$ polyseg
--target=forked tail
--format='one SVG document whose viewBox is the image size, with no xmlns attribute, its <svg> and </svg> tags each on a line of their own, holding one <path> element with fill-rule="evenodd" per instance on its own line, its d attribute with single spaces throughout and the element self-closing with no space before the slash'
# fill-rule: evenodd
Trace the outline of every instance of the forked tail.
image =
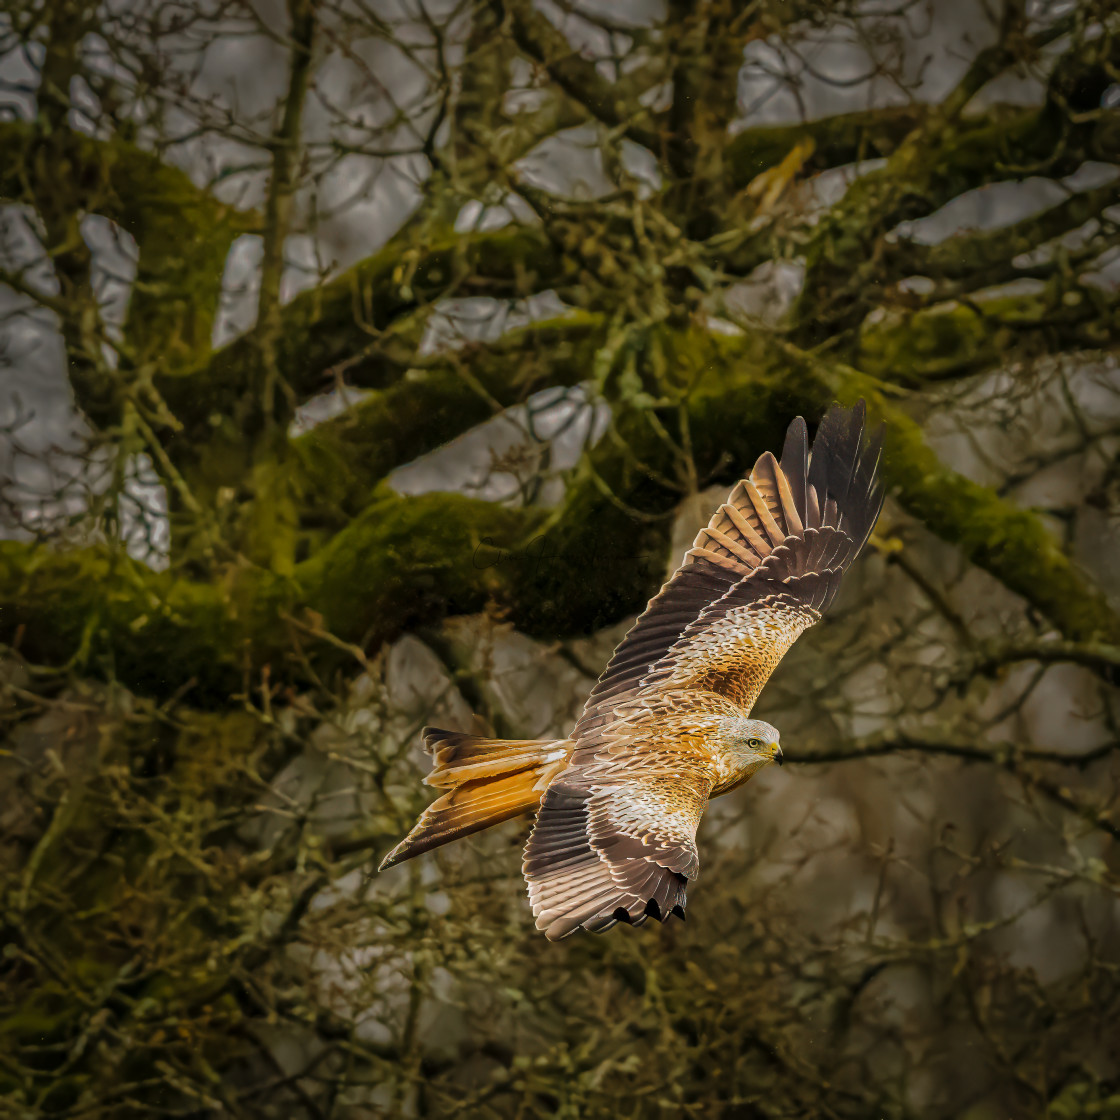
<svg viewBox="0 0 1120 1120">
<path fill-rule="evenodd" d="M 425 747 L 433 757 L 433 767 L 424 782 L 446 791 L 425 810 L 412 830 L 381 862 L 380 871 L 454 840 L 485 829 L 537 808 L 550 780 L 566 765 L 574 746 L 567 740 L 505 740 L 485 738 L 429 727 L 422 731 Z"/>
</svg>

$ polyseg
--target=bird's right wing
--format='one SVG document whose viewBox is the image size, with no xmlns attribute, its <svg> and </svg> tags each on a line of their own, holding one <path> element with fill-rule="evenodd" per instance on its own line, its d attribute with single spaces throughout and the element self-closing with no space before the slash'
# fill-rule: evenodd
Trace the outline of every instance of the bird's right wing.
<svg viewBox="0 0 1120 1120">
<path fill-rule="evenodd" d="M 865 408 L 862 401 L 852 409 L 833 407 L 821 422 L 810 453 L 805 422 L 799 417 L 789 427 L 780 463 L 769 451 L 759 458 L 749 478 L 738 483 L 697 538 L 676 573 L 652 601 L 617 648 L 591 694 L 571 737 L 590 748 L 628 702 L 657 688 L 690 688 L 723 693 L 748 713 L 774 667 L 803 630 L 817 621 L 835 596 L 843 571 L 863 547 L 881 508 L 883 496 L 877 473 L 883 431 L 864 439 Z"/>
</svg>

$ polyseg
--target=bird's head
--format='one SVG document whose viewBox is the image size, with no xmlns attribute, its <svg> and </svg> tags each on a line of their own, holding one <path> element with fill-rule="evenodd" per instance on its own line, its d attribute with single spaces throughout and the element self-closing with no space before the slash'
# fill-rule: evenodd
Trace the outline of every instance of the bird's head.
<svg viewBox="0 0 1120 1120">
<path fill-rule="evenodd" d="M 725 744 L 743 756 L 745 761 L 763 763 L 774 761 L 781 765 L 784 758 L 779 743 L 780 735 L 777 729 L 764 721 L 737 717 L 721 720 L 720 735 Z"/>
</svg>

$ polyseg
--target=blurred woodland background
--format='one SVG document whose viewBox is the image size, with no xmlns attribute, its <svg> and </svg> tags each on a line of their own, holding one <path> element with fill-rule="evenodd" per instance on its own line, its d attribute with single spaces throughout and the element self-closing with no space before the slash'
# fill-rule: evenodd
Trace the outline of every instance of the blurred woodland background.
<svg viewBox="0 0 1120 1120">
<path fill-rule="evenodd" d="M 536 0 L 7 0 L 0 26 L 0 1113 L 15 1117 L 379 1118 L 416 1117 L 1120 1118 L 1120 369 L 1120 11 L 1116 0 Z M 374 868 L 429 798 L 416 731 L 426 722 L 515 736 L 564 735 L 615 643 L 730 484 L 802 414 L 861 397 L 887 426 L 885 516 L 832 614 L 785 659 L 757 710 L 780 727 L 788 760 L 711 808 L 701 828 L 702 873 L 685 923 L 549 942 L 534 931 L 519 870 L 524 821 L 376 876 Z"/>
</svg>

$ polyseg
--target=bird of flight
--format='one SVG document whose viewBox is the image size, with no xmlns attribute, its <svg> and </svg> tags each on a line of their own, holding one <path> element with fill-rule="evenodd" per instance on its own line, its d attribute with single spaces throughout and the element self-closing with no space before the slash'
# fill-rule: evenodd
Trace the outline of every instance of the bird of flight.
<svg viewBox="0 0 1120 1120">
<path fill-rule="evenodd" d="M 851 409 L 832 407 L 820 424 L 810 451 L 802 417 L 790 424 L 780 461 L 767 451 L 700 532 L 680 567 L 653 599 L 618 646 L 568 739 L 506 741 L 426 727 L 422 734 L 434 764 L 425 782 L 444 791 L 380 865 L 383 869 L 531 810 L 538 810 L 522 863 L 537 927 L 554 941 L 582 928 L 599 933 L 614 925 L 684 915 L 686 885 L 698 875 L 697 827 L 709 799 L 733 790 L 770 762 L 783 761 L 777 729 L 749 715 L 769 675 L 800 634 L 819 620 L 834 598 L 843 574 L 866 542 L 884 502 L 878 475 L 882 428 L 866 439 L 863 401 Z"/>
</svg>

